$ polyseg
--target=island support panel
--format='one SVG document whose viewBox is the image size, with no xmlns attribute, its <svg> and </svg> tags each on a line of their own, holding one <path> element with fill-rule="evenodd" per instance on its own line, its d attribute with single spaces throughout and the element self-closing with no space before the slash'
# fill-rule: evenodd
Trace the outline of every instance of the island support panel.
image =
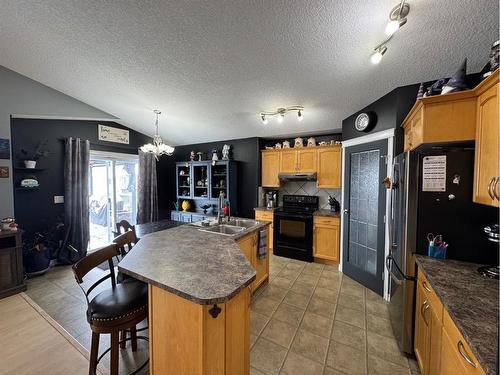
<svg viewBox="0 0 500 375">
<path fill-rule="evenodd" d="M 150 365 L 150 375 L 157 375 L 183 374 L 188 375 L 249 375 L 249 359 L 250 343 L 249 331 L 250 319 L 250 291 L 248 287 L 242 289 L 238 294 L 228 301 L 215 306 L 221 310 L 215 317 L 214 305 L 200 305 L 150 284 L 149 289 Z"/>
</svg>

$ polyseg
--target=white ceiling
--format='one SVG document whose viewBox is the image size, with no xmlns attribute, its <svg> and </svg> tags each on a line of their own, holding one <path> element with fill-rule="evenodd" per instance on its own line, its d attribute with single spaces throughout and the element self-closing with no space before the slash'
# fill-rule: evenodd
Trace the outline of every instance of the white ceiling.
<svg viewBox="0 0 500 375">
<path fill-rule="evenodd" d="M 167 114 L 160 119 L 161 134 L 174 145 L 255 136 L 266 137 L 297 133 L 327 132 L 340 128 L 342 119 L 398 86 L 448 76 L 454 72 L 465 56 L 469 59 L 468 72 L 478 72 L 487 61 L 490 45 L 498 36 L 498 2 L 494 0 L 409 0 L 411 8 L 408 22 L 394 37 L 384 58 L 377 67 L 369 62 L 372 48 L 384 39 L 384 29 L 390 9 L 397 4 L 398 0 L 284 0 L 134 1 L 0 0 L 0 64 L 120 118 L 123 124 L 148 134 L 153 132 L 153 108 L 159 108 Z M 304 122 L 298 122 L 292 114 L 281 125 L 272 120 L 266 127 L 259 121 L 258 112 L 292 105 L 305 105 Z"/>
</svg>

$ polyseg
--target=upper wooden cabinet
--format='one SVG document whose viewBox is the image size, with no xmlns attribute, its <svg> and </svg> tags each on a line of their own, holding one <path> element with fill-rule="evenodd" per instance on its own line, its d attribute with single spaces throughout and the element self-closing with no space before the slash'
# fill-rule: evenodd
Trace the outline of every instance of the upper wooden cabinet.
<svg viewBox="0 0 500 375">
<path fill-rule="evenodd" d="M 500 146 L 499 139 L 499 106 L 498 101 L 499 81 L 498 69 L 494 74 L 481 83 L 476 89 L 478 94 L 477 101 L 476 143 L 475 154 L 473 201 L 479 203 L 496 207 L 500 207 L 500 185 L 499 150 Z"/>
<path fill-rule="evenodd" d="M 292 149 L 287 149 L 289 150 L 285 150 L 281 151 L 281 159 L 279 171 L 283 173 L 294 173 L 297 171 L 298 157 L 298 153 L 296 150 Z"/>
<path fill-rule="evenodd" d="M 291 173 L 316 172 L 316 160 L 317 148 L 304 148 L 302 149 L 289 149 L 281 151 L 281 159 L 280 172 L 285 173 Z"/>
<path fill-rule="evenodd" d="M 317 149 L 317 186 L 320 188 L 341 188 L 341 146 L 333 146 L 335 147 L 321 148 Z"/>
<path fill-rule="evenodd" d="M 403 122 L 402 126 L 404 130 L 405 137 L 404 146 L 405 151 L 412 150 L 423 144 L 474 140 L 476 127 L 476 95 L 473 89 L 461 92 L 418 99 L 413 107 Z"/>
<path fill-rule="evenodd" d="M 280 170 L 280 166 L 281 152 L 278 150 L 266 150 L 261 152 L 262 171 L 261 172 L 261 185 L 264 187 L 279 187 L 279 182 L 278 175 Z"/>
</svg>

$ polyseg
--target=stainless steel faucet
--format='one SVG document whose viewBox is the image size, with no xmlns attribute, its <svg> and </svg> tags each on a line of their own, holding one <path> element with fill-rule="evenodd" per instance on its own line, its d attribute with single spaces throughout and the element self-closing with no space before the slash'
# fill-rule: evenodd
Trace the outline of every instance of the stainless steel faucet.
<svg viewBox="0 0 500 375">
<path fill-rule="evenodd" d="M 225 202 L 224 196 L 224 192 L 222 191 L 221 190 L 219 195 L 218 202 L 218 209 L 217 220 L 218 224 L 222 224 L 224 217 L 225 219 L 224 210 L 224 200 Z"/>
</svg>

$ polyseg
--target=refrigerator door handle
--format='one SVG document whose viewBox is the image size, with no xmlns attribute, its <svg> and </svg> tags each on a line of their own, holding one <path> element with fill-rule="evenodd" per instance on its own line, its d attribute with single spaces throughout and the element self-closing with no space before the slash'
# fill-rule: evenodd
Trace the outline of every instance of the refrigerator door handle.
<svg viewBox="0 0 500 375">
<path fill-rule="evenodd" d="M 394 266 L 399 274 L 401 274 L 403 278 L 403 280 L 407 280 L 414 281 L 416 277 L 412 276 L 409 276 L 405 275 L 394 260 L 394 258 L 389 253 L 386 258 L 386 267 L 388 271 L 391 276 L 396 282 L 396 283 L 401 284 L 402 280 L 397 278 L 397 276 L 392 272 L 391 265 L 391 261 Z"/>
</svg>

